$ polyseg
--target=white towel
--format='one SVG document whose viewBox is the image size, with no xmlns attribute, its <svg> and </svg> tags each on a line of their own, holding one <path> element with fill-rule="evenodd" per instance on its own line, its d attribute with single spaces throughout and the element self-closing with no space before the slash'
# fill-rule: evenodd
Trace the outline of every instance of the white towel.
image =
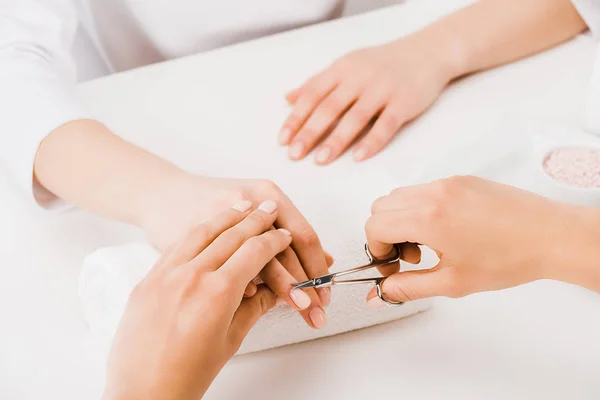
<svg viewBox="0 0 600 400">
<path fill-rule="evenodd" d="M 341 161 L 339 165 L 321 169 L 310 167 L 285 169 L 282 180 L 276 178 L 277 172 L 271 171 L 269 175 L 275 179 L 308 219 L 319 234 L 324 246 L 335 258 L 334 271 L 346 269 L 363 264 L 366 260 L 364 253 L 364 224 L 370 213 L 370 205 L 376 198 L 389 192 L 393 185 L 385 169 L 364 165 L 359 169 Z M 426 309 L 430 301 L 416 301 L 397 307 L 368 308 L 364 299 L 371 285 L 332 287 L 332 303 L 326 310 L 328 325 L 322 330 L 311 330 L 296 312 L 286 305 L 276 307 L 256 325 L 244 342 L 238 354 L 252 352 L 341 333 L 402 318 Z M 156 251 L 147 243 L 135 243 L 121 246 L 100 249 L 87 257 L 84 263 L 80 281 L 80 295 L 85 316 L 94 334 L 104 345 L 108 345 L 124 309 L 128 295 L 137 282 L 142 279 L 158 257 Z M 431 266 L 434 260 L 425 258 L 421 265 Z M 403 264 L 403 269 L 408 269 L 409 265 Z M 373 269 L 369 274 L 378 274 Z"/>
</svg>

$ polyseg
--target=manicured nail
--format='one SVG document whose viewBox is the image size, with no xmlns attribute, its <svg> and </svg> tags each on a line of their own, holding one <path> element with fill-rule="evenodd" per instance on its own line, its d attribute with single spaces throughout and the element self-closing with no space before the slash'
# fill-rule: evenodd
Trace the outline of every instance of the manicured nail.
<svg viewBox="0 0 600 400">
<path fill-rule="evenodd" d="M 283 298 L 279 297 L 276 298 L 276 302 L 275 304 L 276 306 L 280 306 L 286 304 L 287 304 L 285 300 Z"/>
<path fill-rule="evenodd" d="M 357 148 L 353 153 L 353 157 L 354 161 L 358 162 L 362 161 L 366 158 L 367 154 L 367 150 L 364 148 Z"/>
<path fill-rule="evenodd" d="M 279 228 L 278 231 L 279 231 L 287 235 L 287 236 L 291 236 L 291 232 L 286 229 L 283 228 Z"/>
<path fill-rule="evenodd" d="M 317 152 L 315 156 L 315 160 L 318 164 L 322 164 L 327 162 L 329 160 L 331 153 L 331 149 L 328 147 L 321 147 Z"/>
<path fill-rule="evenodd" d="M 304 146 L 301 142 L 297 142 L 292 144 L 288 151 L 289 157 L 295 160 L 299 159 L 302 155 L 304 150 Z"/>
<path fill-rule="evenodd" d="M 259 205 L 258 209 L 266 213 L 270 214 L 274 212 L 277 208 L 277 203 L 271 200 L 266 200 L 268 201 L 265 201 Z"/>
<path fill-rule="evenodd" d="M 234 205 L 232 208 L 240 212 L 245 212 L 249 210 L 252 206 L 252 202 L 251 202 L 247 200 L 242 200 Z"/>
<path fill-rule="evenodd" d="M 367 303 L 368 307 L 373 308 L 379 308 L 385 305 L 385 303 L 377 296 L 375 296 L 369 300 L 368 301 Z"/>
<path fill-rule="evenodd" d="M 331 302 L 331 290 L 328 288 L 322 288 L 317 290 L 317 292 L 323 306 L 328 306 Z"/>
<path fill-rule="evenodd" d="M 257 289 L 257 285 L 252 282 L 250 282 L 247 286 L 244 293 L 245 296 L 250 297 L 254 296 L 255 293 L 256 295 Z"/>
<path fill-rule="evenodd" d="M 299 289 L 292 289 L 290 293 L 290 297 L 299 309 L 305 309 L 309 307 L 311 303 L 311 299 L 310 298 L 303 290 Z"/>
<path fill-rule="evenodd" d="M 288 144 L 291 137 L 292 133 L 291 129 L 287 127 L 284 127 L 281 131 L 279 135 L 279 143 L 282 145 L 286 145 Z"/>
<path fill-rule="evenodd" d="M 317 308 L 314 308 L 310 311 L 309 316 L 312 322 L 316 329 L 320 329 L 324 327 L 327 324 L 324 311 L 320 308 L 316 307 Z"/>
</svg>

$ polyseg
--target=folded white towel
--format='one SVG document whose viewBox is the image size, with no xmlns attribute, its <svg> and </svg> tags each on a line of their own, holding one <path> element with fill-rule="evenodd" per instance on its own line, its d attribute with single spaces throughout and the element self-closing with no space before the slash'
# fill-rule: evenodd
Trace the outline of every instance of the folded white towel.
<svg viewBox="0 0 600 400">
<path fill-rule="evenodd" d="M 324 246 L 335 258 L 334 271 L 346 269 L 363 264 L 366 260 L 364 253 L 364 224 L 370 213 L 370 204 L 379 196 L 388 193 L 393 185 L 386 171 L 379 168 L 364 166 L 360 169 L 352 168 L 351 174 L 343 165 L 326 169 L 303 168 L 300 176 L 294 176 L 294 171 L 286 171 L 284 180 L 276 180 L 304 214 L 319 234 Z M 332 288 L 332 303 L 326 310 L 328 325 L 322 330 L 311 330 L 296 312 L 286 305 L 276 307 L 256 325 L 244 342 L 239 353 L 247 353 L 336 334 L 398 319 L 426 309 L 430 301 L 416 301 L 397 307 L 368 308 L 364 300 L 370 285 L 353 285 Z M 80 295 L 85 316 L 93 332 L 104 344 L 108 345 L 124 309 L 130 291 L 143 277 L 157 259 L 158 253 L 147 243 L 135 243 L 121 246 L 99 249 L 85 259 L 80 281 Z M 425 258 L 423 264 L 431 265 L 431 261 Z M 365 273 L 377 274 L 376 269 Z M 411 266 L 403 265 L 404 270 Z"/>
</svg>

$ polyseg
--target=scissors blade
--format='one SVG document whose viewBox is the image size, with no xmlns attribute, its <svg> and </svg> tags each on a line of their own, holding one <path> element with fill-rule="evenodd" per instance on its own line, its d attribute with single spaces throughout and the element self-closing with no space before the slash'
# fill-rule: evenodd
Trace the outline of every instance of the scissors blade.
<svg viewBox="0 0 600 400">
<path fill-rule="evenodd" d="M 330 274 L 328 275 L 321 276 L 313 279 L 297 283 L 293 285 L 293 287 L 299 289 L 314 288 L 318 288 L 332 286 L 335 274 Z"/>
</svg>

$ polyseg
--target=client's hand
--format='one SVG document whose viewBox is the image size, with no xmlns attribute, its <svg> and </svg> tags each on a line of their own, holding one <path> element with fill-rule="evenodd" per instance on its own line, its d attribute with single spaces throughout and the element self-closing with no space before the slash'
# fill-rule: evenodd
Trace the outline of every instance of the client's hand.
<svg viewBox="0 0 600 400">
<path fill-rule="evenodd" d="M 318 236 L 304 217 L 285 194 L 271 181 L 209 178 L 184 173 L 166 182 L 165 186 L 159 188 L 148 197 L 141 224 L 147 233 L 151 242 L 163 249 L 180 239 L 192 226 L 212 217 L 231 204 L 241 201 L 244 207 L 255 206 L 268 199 L 275 200 L 266 205 L 268 212 L 274 211 L 274 207 L 278 207 L 278 215 L 273 220 L 274 227 L 288 229 L 293 237 L 292 246 L 279 255 L 270 268 L 261 273 L 262 280 L 281 298 L 300 312 L 307 323 L 314 328 L 322 328 L 326 323 L 324 308 L 330 301 L 330 289 L 308 290 L 309 291 L 292 290 L 293 283 L 328 273 L 332 260 L 322 249 Z M 255 288 L 251 285 L 247 294 L 252 295 Z M 240 242 L 244 237 L 237 237 L 235 242 Z"/>
<path fill-rule="evenodd" d="M 366 223 L 366 231 L 370 248 L 374 256 L 384 256 L 391 251 L 391 243 L 422 243 L 436 251 L 440 259 L 439 264 L 431 270 L 394 273 L 383 283 L 384 297 L 394 301 L 407 301 L 434 296 L 461 297 L 472 293 L 506 288 L 545 278 L 561 280 L 596 289 L 600 288 L 600 271 L 593 264 L 597 259 L 591 251 L 598 248 L 600 219 L 598 210 L 561 203 L 515 188 L 473 177 L 455 177 L 419 186 L 398 188 L 389 195 L 379 199 L 372 205 L 372 215 Z M 374 299 L 376 294 L 372 290 L 367 299 Z"/>
<path fill-rule="evenodd" d="M 245 336 L 262 314 L 275 305 L 276 296 L 262 284 L 253 297 L 242 299 L 247 284 L 262 270 L 274 268 L 272 259 L 290 245 L 292 239 L 288 231 L 270 229 L 277 216 L 268 203 L 254 212 L 239 204 L 191 230 L 183 240 L 165 251 L 160 259 L 147 276 L 133 291 L 115 337 L 108 365 L 105 399 L 157 399 L 168 400 L 199 399 L 228 360 L 236 352 Z"/>
<path fill-rule="evenodd" d="M 327 164 L 339 157 L 359 136 L 371 120 L 375 119 L 374 124 L 354 149 L 354 160 L 361 161 L 374 155 L 386 146 L 403 125 L 423 112 L 434 102 L 452 77 L 452 72 L 437 47 L 439 41 L 432 40 L 426 35 L 420 34 L 379 46 L 358 50 L 343 57 L 287 95 L 287 99 L 293 108 L 281 131 L 279 140 L 282 145 L 289 145 L 289 157 L 295 160 L 304 158 L 314 147 L 318 146 L 315 157 L 317 164 Z"/>
</svg>

